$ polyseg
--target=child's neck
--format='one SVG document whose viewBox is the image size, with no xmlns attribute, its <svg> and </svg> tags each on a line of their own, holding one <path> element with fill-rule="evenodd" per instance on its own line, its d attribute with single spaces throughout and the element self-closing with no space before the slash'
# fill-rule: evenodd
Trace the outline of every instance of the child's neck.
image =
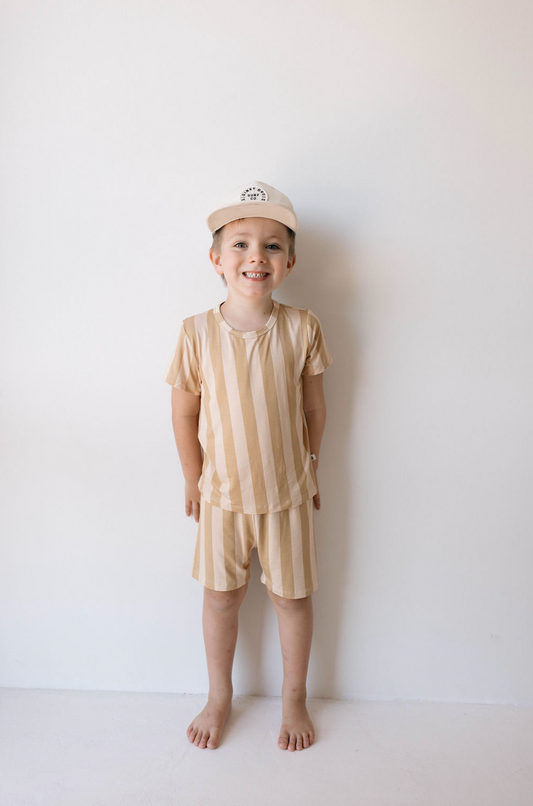
<svg viewBox="0 0 533 806">
<path fill-rule="evenodd" d="M 233 328 L 245 332 L 259 329 L 267 323 L 271 315 L 274 305 L 271 296 L 266 297 L 250 298 L 232 297 L 229 293 L 226 301 L 222 303 L 220 311 L 225 320 Z"/>
</svg>

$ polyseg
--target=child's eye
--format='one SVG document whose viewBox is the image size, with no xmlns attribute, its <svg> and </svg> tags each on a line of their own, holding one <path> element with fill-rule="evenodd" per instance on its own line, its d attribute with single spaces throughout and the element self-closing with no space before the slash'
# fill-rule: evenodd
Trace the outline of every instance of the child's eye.
<svg viewBox="0 0 533 806">
<path fill-rule="evenodd" d="M 279 245 L 275 244 L 270 244 L 266 247 L 270 249 L 272 246 L 274 251 L 280 249 Z M 246 246 L 246 242 L 236 242 L 234 245 L 235 249 L 237 247 Z"/>
</svg>

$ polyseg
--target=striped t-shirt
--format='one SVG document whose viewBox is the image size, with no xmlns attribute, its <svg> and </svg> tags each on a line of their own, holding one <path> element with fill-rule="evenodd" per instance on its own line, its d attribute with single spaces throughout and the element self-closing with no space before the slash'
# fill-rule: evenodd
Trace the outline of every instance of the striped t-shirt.
<svg viewBox="0 0 533 806">
<path fill-rule="evenodd" d="M 236 512 L 257 514 L 275 512 L 297 506 L 315 495 L 318 489 L 310 451 L 308 430 L 304 413 L 301 376 L 321 374 L 333 361 L 325 342 L 319 319 L 311 310 L 296 308 L 274 300 L 270 319 L 259 330 L 243 332 L 233 329 L 222 316 L 219 304 L 211 309 L 183 320 L 174 354 L 163 378 L 170 385 L 201 397 L 197 434 L 203 451 L 203 464 L 198 489 L 206 500 L 220 508 Z"/>
</svg>

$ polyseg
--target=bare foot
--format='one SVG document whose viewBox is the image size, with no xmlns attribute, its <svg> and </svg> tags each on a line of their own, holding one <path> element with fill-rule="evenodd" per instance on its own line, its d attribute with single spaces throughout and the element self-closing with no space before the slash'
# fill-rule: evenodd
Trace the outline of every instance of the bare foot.
<svg viewBox="0 0 533 806">
<path fill-rule="evenodd" d="M 193 720 L 187 729 L 186 734 L 190 742 L 203 749 L 208 748 L 213 749 L 217 748 L 227 719 L 231 711 L 232 699 L 232 693 L 224 695 L 209 696 L 207 704 L 201 712 Z"/>
<path fill-rule="evenodd" d="M 310 746 L 314 741 L 315 736 L 313 724 L 309 716 L 304 700 L 295 700 L 283 699 L 283 707 L 282 722 L 278 744 L 281 749 L 288 749 L 291 751 L 304 749 Z"/>
</svg>

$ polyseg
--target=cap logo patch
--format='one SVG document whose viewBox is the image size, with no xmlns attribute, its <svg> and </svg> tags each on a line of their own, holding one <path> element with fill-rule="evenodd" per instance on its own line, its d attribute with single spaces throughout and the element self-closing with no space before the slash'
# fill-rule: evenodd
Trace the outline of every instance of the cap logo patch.
<svg viewBox="0 0 533 806">
<path fill-rule="evenodd" d="M 268 195 L 265 190 L 260 187 L 249 187 L 242 192 L 240 196 L 240 202 L 247 202 L 268 201 Z"/>
</svg>

